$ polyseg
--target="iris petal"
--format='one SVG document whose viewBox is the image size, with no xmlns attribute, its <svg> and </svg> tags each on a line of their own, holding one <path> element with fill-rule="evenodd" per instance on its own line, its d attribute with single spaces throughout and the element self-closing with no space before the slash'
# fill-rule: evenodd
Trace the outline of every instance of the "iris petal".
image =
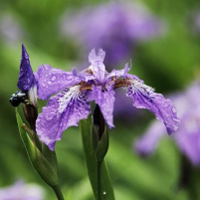
<svg viewBox="0 0 200 200">
<path fill-rule="evenodd" d="M 35 77 L 32 70 L 29 59 L 29 56 L 23 44 L 22 46 L 22 56 L 20 66 L 20 71 L 17 85 L 19 89 L 23 91 L 24 92 L 29 91 L 31 87 L 35 85 L 36 83 L 35 81 Z"/>
<path fill-rule="evenodd" d="M 48 145 L 51 150 L 53 150 L 55 145 L 56 141 L 61 139 L 63 131 L 69 127 L 72 126 L 77 126 L 79 121 L 82 119 L 87 118 L 87 117 L 90 112 L 90 105 L 84 93 L 80 92 L 80 86 L 76 85 L 64 91 L 59 93 L 55 96 L 50 98 L 48 102 L 47 106 L 43 107 L 42 112 L 38 117 L 36 122 L 37 132 L 38 135 L 41 141 Z"/>
<path fill-rule="evenodd" d="M 133 105 L 137 108 L 144 108 L 149 110 L 155 114 L 157 118 L 158 119 L 162 121 L 165 125 L 168 133 L 170 134 L 178 129 L 179 120 L 177 117 L 176 110 L 173 104 L 170 99 L 165 99 L 162 94 L 156 93 L 155 93 L 153 88 L 144 84 L 143 81 L 139 80 L 132 80 L 131 84 L 130 85 L 127 89 L 127 93 L 126 94 L 127 96 L 132 98 L 133 100 Z"/>
<path fill-rule="evenodd" d="M 100 82 L 104 80 L 106 72 L 105 65 L 103 63 L 105 56 L 105 52 L 101 49 L 99 49 L 97 55 L 94 49 L 90 52 L 90 53 L 88 57 L 89 61 L 91 64 L 89 68 L 89 70 L 91 70 L 96 79 L 100 81 Z"/>
<path fill-rule="evenodd" d="M 114 127 L 113 120 L 114 100 L 115 102 L 115 93 L 112 86 L 108 87 L 107 88 L 105 91 L 103 91 L 102 86 L 93 86 L 92 91 L 89 97 L 89 100 L 92 101 L 94 100 L 99 106 L 103 115 L 104 118 L 110 129 Z"/>
<path fill-rule="evenodd" d="M 43 65 L 39 67 L 36 73 L 36 77 L 38 84 L 38 98 L 43 99 L 48 99 L 51 95 L 60 91 L 66 88 L 67 87 L 74 85 L 80 82 L 82 80 L 81 79 L 73 69 L 72 72 L 66 72 L 63 70 L 55 68 L 50 67 L 52 66 L 47 65 Z"/>
</svg>

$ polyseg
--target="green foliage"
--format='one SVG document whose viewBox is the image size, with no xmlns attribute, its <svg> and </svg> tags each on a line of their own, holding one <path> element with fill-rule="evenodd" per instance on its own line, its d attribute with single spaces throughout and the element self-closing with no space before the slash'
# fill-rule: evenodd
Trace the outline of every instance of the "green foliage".
<svg viewBox="0 0 200 200">
<path fill-rule="evenodd" d="M 58 177 L 57 172 L 54 168 L 55 165 L 52 166 L 50 162 L 49 163 L 50 159 L 49 160 L 47 160 L 37 147 L 36 145 L 24 128 L 24 124 L 17 110 L 16 108 L 16 116 L 19 129 L 20 135 L 26 148 L 29 158 L 35 169 L 42 178 L 47 184 L 51 186 L 55 186 L 58 185 Z M 51 162 L 53 160 L 53 164 L 55 159 L 52 159 L 51 158 Z M 52 155 L 49 153 L 48 151 L 48 155 Z"/>
</svg>

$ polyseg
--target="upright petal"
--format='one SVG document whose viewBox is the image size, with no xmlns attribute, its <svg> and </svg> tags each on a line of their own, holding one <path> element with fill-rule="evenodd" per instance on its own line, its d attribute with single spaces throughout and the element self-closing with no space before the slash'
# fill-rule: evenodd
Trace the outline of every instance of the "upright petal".
<svg viewBox="0 0 200 200">
<path fill-rule="evenodd" d="M 89 53 L 89 54 L 88 58 L 90 63 L 91 63 L 91 67 L 90 65 L 89 70 L 91 70 L 93 74 L 99 81 L 103 81 L 105 77 L 106 72 L 105 65 L 103 63 L 105 56 L 105 52 L 101 49 L 99 49 L 97 55 L 96 53 L 94 49 Z"/>
<path fill-rule="evenodd" d="M 22 47 L 22 56 L 20 66 L 20 71 L 17 85 L 19 89 L 23 91 L 24 92 L 29 91 L 30 88 L 36 83 L 35 81 L 35 77 L 32 70 L 29 59 L 29 56 L 23 44 Z"/>
<path fill-rule="evenodd" d="M 144 108 L 149 110 L 155 114 L 157 118 L 158 119 L 162 121 L 165 125 L 168 133 L 170 134 L 178 129 L 179 120 L 177 116 L 176 110 L 173 104 L 170 99 L 165 99 L 162 94 L 156 93 L 155 93 L 153 88 L 144 84 L 143 81 L 139 80 L 133 79 L 130 85 L 127 89 L 127 93 L 126 94 L 127 96 L 132 98 L 133 100 L 133 105 L 137 108 Z"/>
<path fill-rule="evenodd" d="M 110 129 L 114 127 L 113 122 L 113 115 L 114 105 L 115 97 L 115 93 L 112 86 L 108 86 L 104 92 L 102 86 L 93 86 L 92 91 L 89 96 L 89 101 L 93 101 L 93 100 L 98 104 L 100 108 L 104 118 Z"/>
<path fill-rule="evenodd" d="M 61 139 L 63 131 L 69 127 L 72 126 L 77 126 L 79 121 L 82 119 L 87 118 L 87 117 L 90 112 L 90 105 L 85 94 L 82 92 L 80 92 L 80 86 L 76 85 L 64 91 L 49 99 L 47 106 L 43 107 L 42 112 L 43 113 L 40 113 L 36 122 L 36 130 L 39 137 L 41 141 L 48 145 L 51 150 L 54 150 L 55 143 L 56 141 Z"/>
<path fill-rule="evenodd" d="M 38 84 L 38 98 L 43 99 L 48 99 L 51 95 L 60 91 L 68 87 L 76 84 L 80 82 L 82 80 L 81 79 L 77 74 L 75 70 L 73 68 L 72 72 L 66 72 L 63 70 L 55 68 L 50 67 L 52 66 L 47 65 L 43 65 L 39 67 L 36 73 L 36 77 Z"/>
<path fill-rule="evenodd" d="M 120 70 L 116 70 L 114 69 L 106 76 L 106 80 L 111 78 L 114 77 L 118 78 L 121 77 L 125 77 L 126 76 L 128 71 L 131 69 L 128 64 L 126 64 L 124 69 Z"/>
</svg>

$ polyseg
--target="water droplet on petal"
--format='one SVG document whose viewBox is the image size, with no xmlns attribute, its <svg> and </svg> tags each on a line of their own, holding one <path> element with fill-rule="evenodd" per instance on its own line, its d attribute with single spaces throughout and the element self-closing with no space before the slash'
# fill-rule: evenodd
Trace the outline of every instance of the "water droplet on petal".
<svg viewBox="0 0 200 200">
<path fill-rule="evenodd" d="M 174 106 L 172 109 L 172 111 L 175 115 L 176 114 L 176 110 Z"/>
<path fill-rule="evenodd" d="M 50 113 L 49 113 L 45 115 L 45 119 L 48 121 L 52 120 L 54 116 L 55 115 L 53 115 Z"/>
<path fill-rule="evenodd" d="M 51 81 L 55 81 L 56 80 L 56 76 L 52 76 L 51 79 Z"/>
</svg>

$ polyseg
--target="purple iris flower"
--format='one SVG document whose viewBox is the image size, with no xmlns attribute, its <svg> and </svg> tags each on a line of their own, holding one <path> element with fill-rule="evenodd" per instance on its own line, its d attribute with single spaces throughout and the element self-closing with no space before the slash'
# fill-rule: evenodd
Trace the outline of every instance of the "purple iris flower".
<svg viewBox="0 0 200 200">
<path fill-rule="evenodd" d="M 39 185 L 33 184 L 25 184 L 22 180 L 18 181 L 13 185 L 9 187 L 1 188 L 0 189 L 0 199 L 3 200 L 43 200 L 44 198 L 44 191 Z"/>
<path fill-rule="evenodd" d="M 195 12 L 194 12 L 192 16 L 193 27 L 191 28 L 193 29 L 195 33 L 200 34 L 200 11 L 199 10 Z"/>
<path fill-rule="evenodd" d="M 76 42 L 77 41 L 85 45 L 81 45 L 87 48 L 87 50 L 94 48 L 103 48 L 106 52 L 108 56 L 105 59 L 105 63 L 107 67 L 111 68 L 111 66 L 122 63 L 123 61 L 128 59 L 133 52 L 133 50 L 139 41 L 154 38 L 163 34 L 164 32 L 164 27 L 163 22 L 151 14 L 149 12 L 145 7 L 140 4 L 131 2 L 115 2 L 113 1 L 108 3 L 103 4 L 96 7 L 90 7 L 74 13 L 67 13 L 67 15 L 63 17 L 61 24 L 61 31 L 64 36 L 70 36 L 72 37 L 76 36 Z"/>
<path fill-rule="evenodd" d="M 41 141 L 48 145 L 51 150 L 54 150 L 55 142 L 61 139 L 64 130 L 71 126 L 77 126 L 79 121 L 88 117 L 90 110 L 90 102 L 93 101 L 98 105 L 109 128 L 114 128 L 113 119 L 113 113 L 115 97 L 115 89 L 120 88 L 126 89 L 126 96 L 132 98 L 133 104 L 136 108 L 144 108 L 149 110 L 154 113 L 159 120 L 163 121 L 169 134 L 177 130 L 179 121 L 176 114 L 176 110 L 170 100 L 164 98 L 162 94 L 155 93 L 154 89 L 149 86 L 145 85 L 143 81 L 136 76 L 127 73 L 130 69 L 127 64 L 123 70 L 113 70 L 112 72 L 108 73 L 103 62 L 105 57 L 105 52 L 100 48 L 97 54 L 93 49 L 89 55 L 90 66 L 86 69 L 78 73 L 74 68 L 71 72 L 66 72 L 60 69 L 52 68 L 48 65 L 44 65 L 40 66 L 36 74 L 36 78 L 38 82 L 38 97 L 41 99 L 49 99 L 47 105 L 42 109 L 42 113 L 39 114 L 36 123 L 36 131 Z M 49 97 L 56 93 L 58 93 L 55 96 Z"/>
<path fill-rule="evenodd" d="M 200 102 L 198 96 L 200 93 L 200 85 L 198 82 L 194 82 L 185 92 L 175 94 L 170 97 L 173 101 L 176 106 L 180 120 L 179 128 L 176 133 L 172 137 L 175 141 L 180 149 L 190 160 L 194 165 L 200 165 Z M 138 139 L 135 144 L 135 148 L 138 153 L 143 155 L 147 155 L 152 154 L 155 150 L 160 140 L 165 134 L 165 130 L 163 125 L 158 123 L 159 122 L 154 121 L 150 126 L 146 132 L 145 135 Z"/>
</svg>

